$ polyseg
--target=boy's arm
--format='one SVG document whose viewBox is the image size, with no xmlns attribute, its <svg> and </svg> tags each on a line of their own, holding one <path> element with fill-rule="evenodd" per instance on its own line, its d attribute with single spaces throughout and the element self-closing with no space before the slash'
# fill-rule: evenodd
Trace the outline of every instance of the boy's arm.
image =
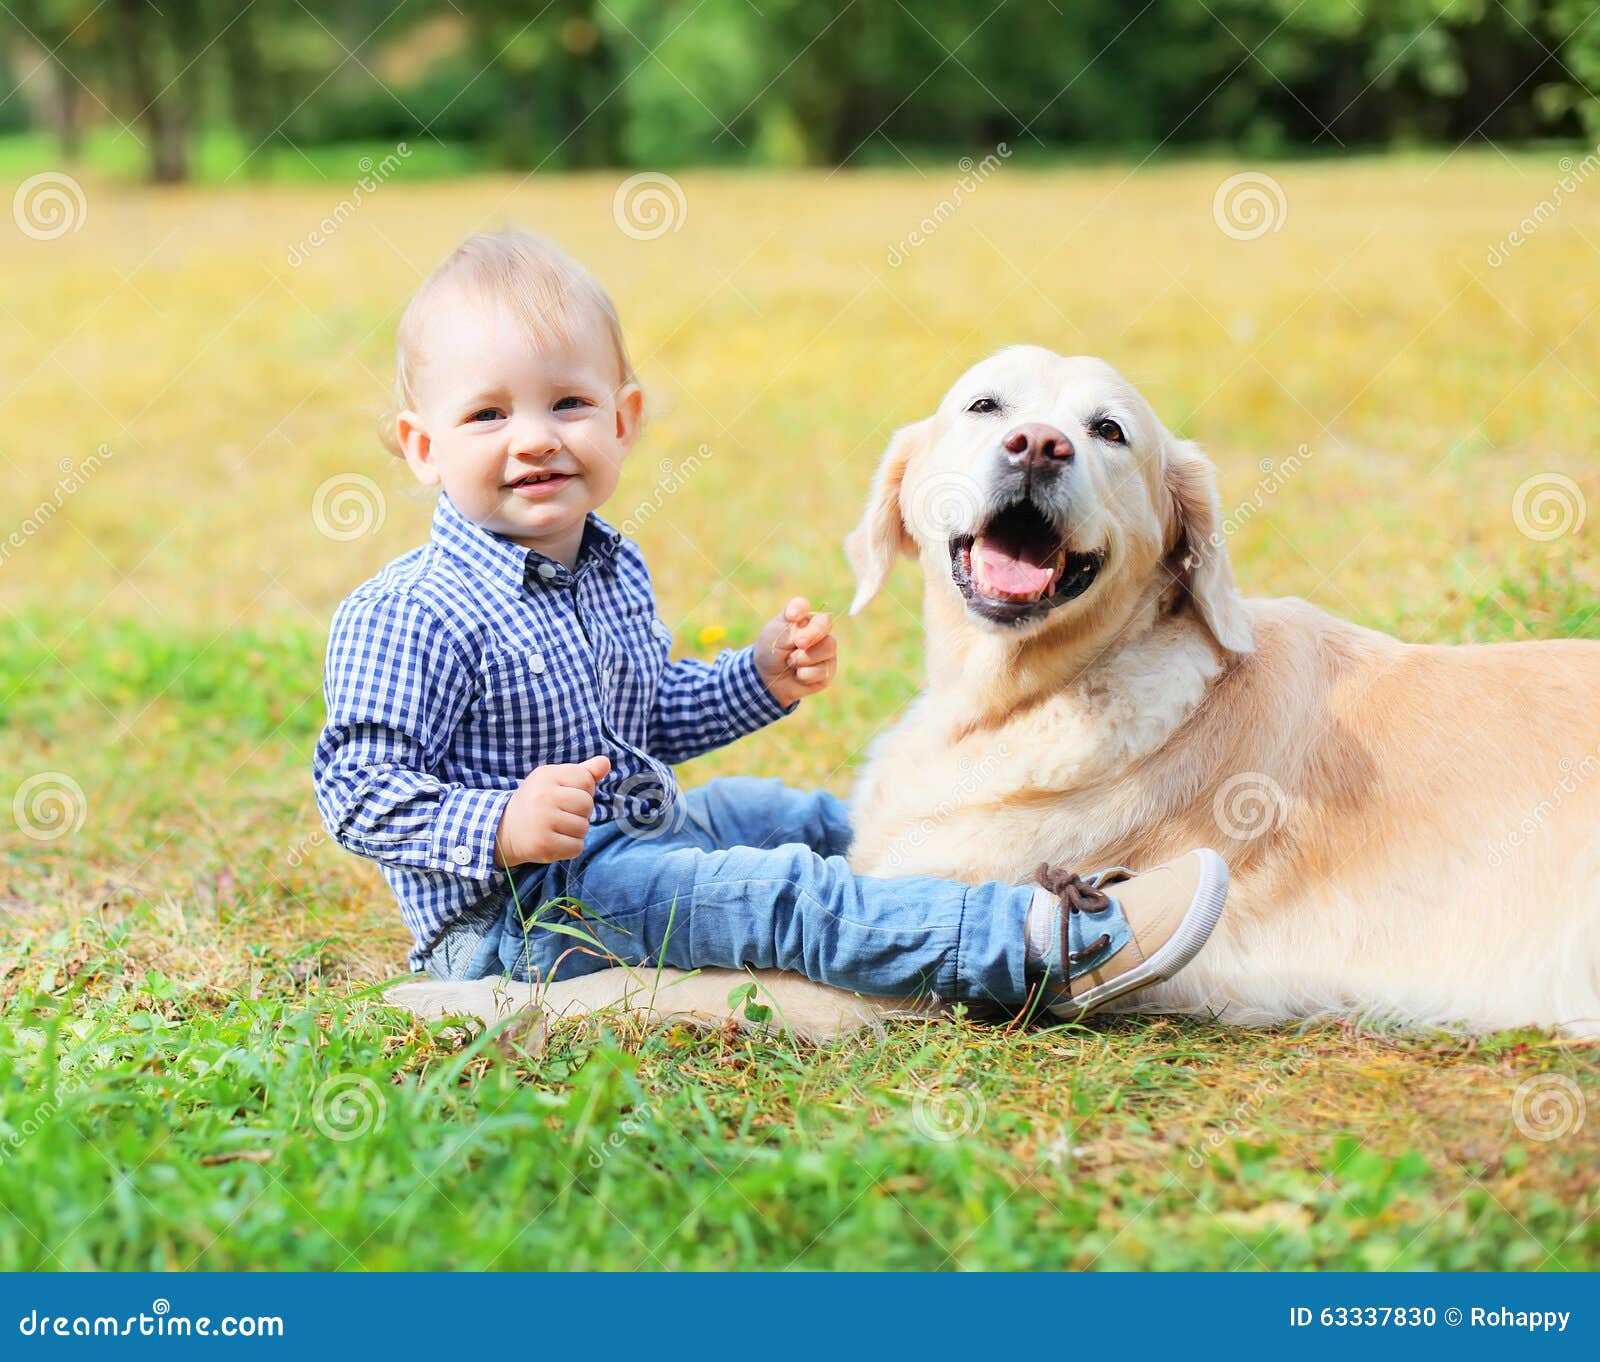
<svg viewBox="0 0 1600 1362">
<path fill-rule="evenodd" d="M 314 769 L 315 796 L 327 829 L 343 847 L 383 863 L 431 869 L 487 882 L 494 873 L 494 835 L 513 790 L 473 788 L 431 775 L 471 695 L 472 670 L 434 613 L 412 599 L 368 597 L 347 599 L 335 616 L 330 636 L 325 677 L 327 721 L 315 750 Z"/>
<path fill-rule="evenodd" d="M 663 672 L 650 721 L 650 747 L 653 755 L 670 765 L 686 761 L 755 731 L 794 711 L 798 702 L 784 707 L 775 699 L 756 667 L 754 646 L 722 652 L 712 664 L 690 658 L 667 663 Z"/>
</svg>

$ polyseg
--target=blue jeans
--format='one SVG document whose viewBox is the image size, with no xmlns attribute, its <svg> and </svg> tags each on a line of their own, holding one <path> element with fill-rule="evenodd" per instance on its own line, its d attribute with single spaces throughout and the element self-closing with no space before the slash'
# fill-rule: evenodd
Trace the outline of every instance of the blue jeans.
<svg viewBox="0 0 1600 1362">
<path fill-rule="evenodd" d="M 656 824 L 643 828 L 614 821 L 593 826 L 577 859 L 518 868 L 515 901 L 489 916 L 470 914 L 447 930 L 429 961 L 430 971 L 454 979 L 498 975 L 551 983 L 623 963 L 692 969 L 712 967 L 792 971 L 848 991 L 889 997 L 920 996 L 1018 1007 L 1027 999 L 1025 924 L 1035 887 L 918 877 L 872 878 L 853 873 L 844 857 L 852 836 L 846 804 L 825 792 L 794 790 L 778 780 L 731 776 L 681 795 Z M 595 939 L 592 944 L 562 929 L 571 927 Z"/>
</svg>

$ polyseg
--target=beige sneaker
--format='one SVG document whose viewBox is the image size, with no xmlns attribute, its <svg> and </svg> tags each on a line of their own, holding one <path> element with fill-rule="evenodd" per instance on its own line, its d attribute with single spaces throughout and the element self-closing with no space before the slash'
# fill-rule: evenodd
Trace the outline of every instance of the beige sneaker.
<svg viewBox="0 0 1600 1362">
<path fill-rule="evenodd" d="M 1215 851 L 1202 848 L 1137 874 L 1121 866 L 1082 876 L 1041 865 L 1038 880 L 1061 901 L 1061 958 L 1068 962 L 1069 981 L 1048 1011 L 1065 1020 L 1079 1020 L 1117 998 L 1175 975 L 1199 953 L 1221 916 L 1230 881 L 1227 865 Z M 1073 978 L 1069 973 L 1089 960 L 1095 962 Z M 1110 910 L 1119 907 L 1126 931 Z M 1105 916 L 1105 931 L 1096 919 Z M 1110 951 L 1102 961 L 1094 956 Z"/>
</svg>

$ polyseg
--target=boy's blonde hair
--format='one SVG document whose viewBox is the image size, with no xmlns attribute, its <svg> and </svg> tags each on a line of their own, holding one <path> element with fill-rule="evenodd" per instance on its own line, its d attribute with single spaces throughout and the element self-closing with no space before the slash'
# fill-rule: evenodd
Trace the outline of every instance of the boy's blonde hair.
<svg viewBox="0 0 1600 1362">
<path fill-rule="evenodd" d="M 518 228 L 468 237 L 423 282 L 410 301 L 398 326 L 395 398 L 395 413 L 416 409 L 416 379 L 432 309 L 451 292 L 464 291 L 477 302 L 506 306 L 533 336 L 568 341 L 598 315 L 614 348 L 620 386 L 637 383 L 614 303 L 607 292 L 585 267 L 544 237 Z M 390 419 L 384 426 L 385 443 L 396 455 L 401 451 Z"/>
</svg>

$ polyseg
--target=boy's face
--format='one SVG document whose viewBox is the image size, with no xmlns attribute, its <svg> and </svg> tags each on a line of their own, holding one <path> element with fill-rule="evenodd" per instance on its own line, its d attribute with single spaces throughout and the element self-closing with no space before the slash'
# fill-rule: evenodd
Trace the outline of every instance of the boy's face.
<svg viewBox="0 0 1600 1362">
<path fill-rule="evenodd" d="M 568 341 L 530 335 L 508 309 L 463 298 L 443 300 L 429 327 L 416 383 L 419 410 L 400 413 L 397 429 L 406 460 L 421 482 L 441 486 L 464 515 L 489 530 L 573 567 L 588 514 L 613 495 L 622 461 L 639 430 L 643 398 L 637 384 L 620 384 L 619 366 L 603 320 L 594 317 Z"/>
</svg>

